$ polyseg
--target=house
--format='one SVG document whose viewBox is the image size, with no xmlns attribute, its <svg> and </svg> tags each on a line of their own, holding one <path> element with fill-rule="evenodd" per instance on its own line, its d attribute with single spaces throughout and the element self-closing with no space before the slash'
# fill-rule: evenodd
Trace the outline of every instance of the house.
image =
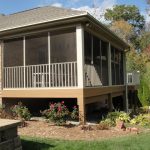
<svg viewBox="0 0 150 150">
<path fill-rule="evenodd" d="M 79 107 L 81 121 L 85 122 L 86 107 L 88 104 L 95 103 L 105 100 L 108 105 L 110 110 L 112 109 L 112 98 L 120 96 L 122 97 L 121 102 L 123 104 L 124 110 L 126 105 L 125 94 L 126 86 L 125 55 L 125 51 L 128 47 L 128 45 L 105 26 L 88 13 L 83 11 L 79 11 L 68 9 L 47 6 L 33 9 L 8 15 L 0 15 L 0 44 L 1 68 L 0 72 L 1 86 L 1 103 L 13 103 L 15 98 L 39 99 L 46 98 L 75 98 Z"/>
</svg>

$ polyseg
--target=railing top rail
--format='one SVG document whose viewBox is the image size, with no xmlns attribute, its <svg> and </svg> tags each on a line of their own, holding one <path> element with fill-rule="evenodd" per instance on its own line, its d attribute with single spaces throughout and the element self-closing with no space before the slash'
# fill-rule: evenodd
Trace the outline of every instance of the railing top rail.
<svg viewBox="0 0 150 150">
<path fill-rule="evenodd" d="M 77 61 L 72 61 L 74 62 L 65 62 L 55 63 L 51 63 L 50 65 L 63 64 L 70 64 L 77 63 Z M 46 66 L 50 64 L 38 64 L 36 65 L 26 65 L 25 67 L 29 67 L 42 66 Z M 14 66 L 10 67 L 3 67 L 6 68 L 16 68 L 23 67 L 25 66 Z"/>
</svg>

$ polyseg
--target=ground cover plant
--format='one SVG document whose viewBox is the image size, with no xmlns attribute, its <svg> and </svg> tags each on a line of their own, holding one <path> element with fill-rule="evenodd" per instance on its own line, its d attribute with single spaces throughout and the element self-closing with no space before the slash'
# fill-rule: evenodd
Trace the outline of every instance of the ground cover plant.
<svg viewBox="0 0 150 150">
<path fill-rule="evenodd" d="M 92 141 L 74 141 L 62 140 L 48 139 L 25 137 L 21 137 L 23 149 L 26 150 L 30 149 L 35 150 L 75 150 L 98 150 L 102 149 L 107 150 L 149 150 L 150 148 L 150 142 L 149 144 L 150 134 L 148 133 L 144 133 L 144 134 L 128 136 L 124 137 L 114 138 L 110 138 L 106 140 Z"/>
<path fill-rule="evenodd" d="M 122 122 L 127 124 L 127 126 L 134 125 L 138 125 L 142 127 L 150 127 L 150 115 L 148 110 L 147 107 L 141 107 L 143 108 L 139 108 L 137 112 L 136 111 L 135 116 L 132 112 L 131 114 L 123 112 L 116 111 L 114 112 L 109 112 L 107 116 L 105 118 L 104 117 L 102 121 L 100 121 L 100 125 L 102 126 L 103 124 L 107 125 L 111 127 L 115 127 L 116 126 L 118 121 L 124 121 Z"/>
</svg>

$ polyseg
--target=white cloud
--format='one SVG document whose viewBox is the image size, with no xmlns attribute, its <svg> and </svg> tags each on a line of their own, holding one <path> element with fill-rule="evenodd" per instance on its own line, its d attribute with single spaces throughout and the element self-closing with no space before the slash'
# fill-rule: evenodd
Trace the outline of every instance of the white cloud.
<svg viewBox="0 0 150 150">
<path fill-rule="evenodd" d="M 79 8 L 76 9 L 78 10 L 87 11 L 88 12 L 94 16 L 94 17 L 103 22 L 104 20 L 105 22 L 104 15 L 105 11 L 106 13 L 106 9 L 108 9 L 109 7 L 109 9 L 113 8 L 113 6 L 117 4 L 117 0 L 104 0 L 101 2 L 97 2 L 99 1 L 95 2 L 94 7 L 84 6 L 83 6 Z"/>
<path fill-rule="evenodd" d="M 54 3 L 50 5 L 53 5 L 51 6 L 59 7 L 63 7 L 63 4 L 61 3 Z"/>
</svg>

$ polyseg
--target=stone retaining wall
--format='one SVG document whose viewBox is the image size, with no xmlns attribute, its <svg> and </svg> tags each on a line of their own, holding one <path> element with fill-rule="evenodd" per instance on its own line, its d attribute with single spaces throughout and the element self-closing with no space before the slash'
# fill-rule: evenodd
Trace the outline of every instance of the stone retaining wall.
<svg viewBox="0 0 150 150">
<path fill-rule="evenodd" d="M 19 124 L 19 122 L 17 121 L 5 120 L 1 120 L 0 118 L 0 150 L 22 150 L 21 142 L 20 138 L 17 133 L 17 127 Z"/>
</svg>

